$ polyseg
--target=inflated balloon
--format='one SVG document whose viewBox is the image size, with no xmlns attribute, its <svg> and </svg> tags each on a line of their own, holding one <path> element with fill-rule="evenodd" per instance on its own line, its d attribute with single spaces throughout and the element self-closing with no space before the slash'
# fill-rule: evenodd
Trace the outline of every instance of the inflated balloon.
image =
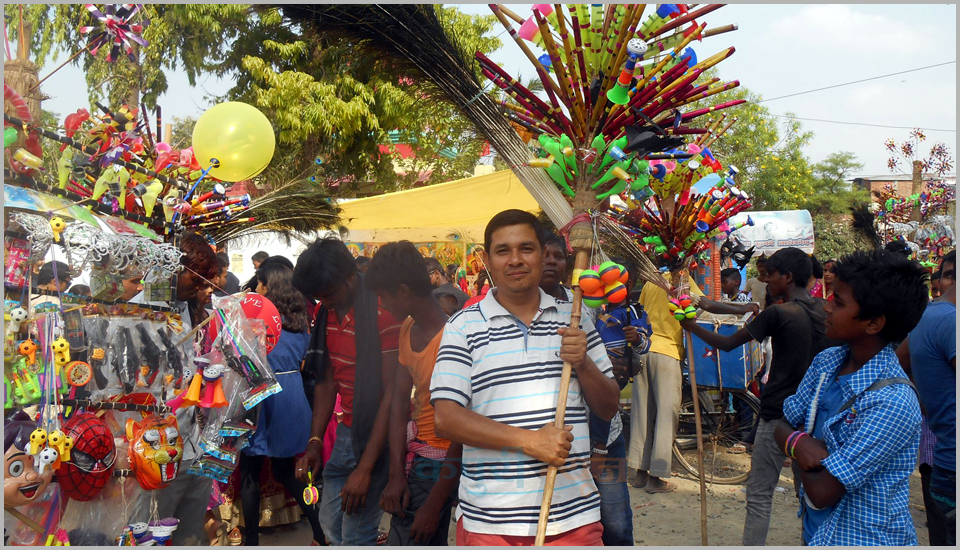
<svg viewBox="0 0 960 550">
<path fill-rule="evenodd" d="M 15 143 L 17 138 L 17 130 L 12 127 L 7 127 L 4 131 L 4 146 L 5 148 L 9 147 Z"/>
<path fill-rule="evenodd" d="M 235 182 L 251 178 L 265 169 L 272 159 L 275 149 L 275 138 L 271 124 L 259 110 L 248 104 L 240 102 L 226 102 L 214 106 L 206 111 L 196 123 L 192 136 L 194 153 L 201 167 L 215 166 L 209 172 L 210 176 L 224 181 Z"/>
</svg>

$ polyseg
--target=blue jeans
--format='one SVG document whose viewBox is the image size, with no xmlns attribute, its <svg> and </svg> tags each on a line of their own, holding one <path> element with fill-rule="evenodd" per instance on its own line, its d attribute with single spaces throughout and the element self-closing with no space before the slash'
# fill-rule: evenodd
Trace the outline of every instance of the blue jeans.
<svg viewBox="0 0 960 550">
<path fill-rule="evenodd" d="M 600 494 L 601 502 L 601 523 L 603 527 L 602 539 L 605 546 L 634 546 L 632 515 L 632 511 L 626 479 L 626 447 L 624 438 L 622 434 L 608 448 L 608 453 L 600 468 L 593 468 L 596 473 L 594 478 Z"/>
<path fill-rule="evenodd" d="M 371 474 L 371 482 L 365 505 L 358 514 L 348 515 L 341 511 L 341 492 L 348 478 L 357 466 L 357 460 L 354 455 L 350 428 L 342 423 L 337 427 L 336 440 L 332 454 L 323 471 L 323 485 L 320 509 L 320 520 L 323 531 L 331 545 L 360 546 L 374 546 L 377 542 L 379 524 L 384 513 L 379 504 L 380 496 L 387 482 L 387 469 L 374 468 Z"/>
</svg>

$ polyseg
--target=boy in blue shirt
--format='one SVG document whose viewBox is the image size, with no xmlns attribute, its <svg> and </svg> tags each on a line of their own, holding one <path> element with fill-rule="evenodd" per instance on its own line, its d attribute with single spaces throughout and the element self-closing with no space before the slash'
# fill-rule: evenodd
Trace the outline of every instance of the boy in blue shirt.
<svg viewBox="0 0 960 550">
<path fill-rule="evenodd" d="M 801 512 L 804 542 L 809 545 L 917 545 L 917 539 L 909 507 L 909 478 L 916 466 L 921 420 L 918 399 L 896 357 L 895 347 L 918 323 L 927 304 L 927 274 L 920 265 L 897 254 L 879 251 L 869 253 L 855 252 L 834 264 L 834 300 L 826 304 L 826 337 L 845 343 L 818 353 L 795 393 L 784 401 L 784 419 L 773 434 L 778 444 L 799 464 L 801 483 Z"/>
</svg>

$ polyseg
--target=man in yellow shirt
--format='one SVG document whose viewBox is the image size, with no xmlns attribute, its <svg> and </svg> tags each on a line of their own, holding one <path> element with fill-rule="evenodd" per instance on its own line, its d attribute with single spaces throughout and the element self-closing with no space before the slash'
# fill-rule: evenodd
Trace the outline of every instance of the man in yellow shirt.
<svg viewBox="0 0 960 550">
<path fill-rule="evenodd" d="M 634 486 L 645 489 L 647 493 L 663 493 L 673 491 L 677 486 L 665 480 L 671 476 L 672 446 L 677 430 L 680 410 L 682 382 L 681 361 L 683 350 L 683 331 L 667 306 L 669 298 L 663 289 L 652 284 L 645 284 L 641 293 L 640 302 L 647 314 L 653 331 L 650 349 L 643 368 L 639 374 L 634 377 L 631 419 L 631 437 L 628 458 L 628 467 L 638 470 Z M 690 294 L 704 295 L 691 277 L 689 281 Z M 671 280 L 679 279 L 675 272 Z"/>
</svg>

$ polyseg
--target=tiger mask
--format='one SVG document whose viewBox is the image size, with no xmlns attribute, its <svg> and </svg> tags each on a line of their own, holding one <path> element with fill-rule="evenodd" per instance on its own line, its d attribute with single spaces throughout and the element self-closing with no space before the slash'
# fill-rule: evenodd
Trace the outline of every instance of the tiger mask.
<svg viewBox="0 0 960 550">
<path fill-rule="evenodd" d="M 140 422 L 131 419 L 126 422 L 126 434 L 129 442 L 128 458 L 137 480 L 144 490 L 153 490 L 165 487 L 174 480 L 177 475 L 183 451 L 183 443 L 179 433 L 176 417 L 172 415 L 162 419 L 152 413 Z"/>
</svg>

